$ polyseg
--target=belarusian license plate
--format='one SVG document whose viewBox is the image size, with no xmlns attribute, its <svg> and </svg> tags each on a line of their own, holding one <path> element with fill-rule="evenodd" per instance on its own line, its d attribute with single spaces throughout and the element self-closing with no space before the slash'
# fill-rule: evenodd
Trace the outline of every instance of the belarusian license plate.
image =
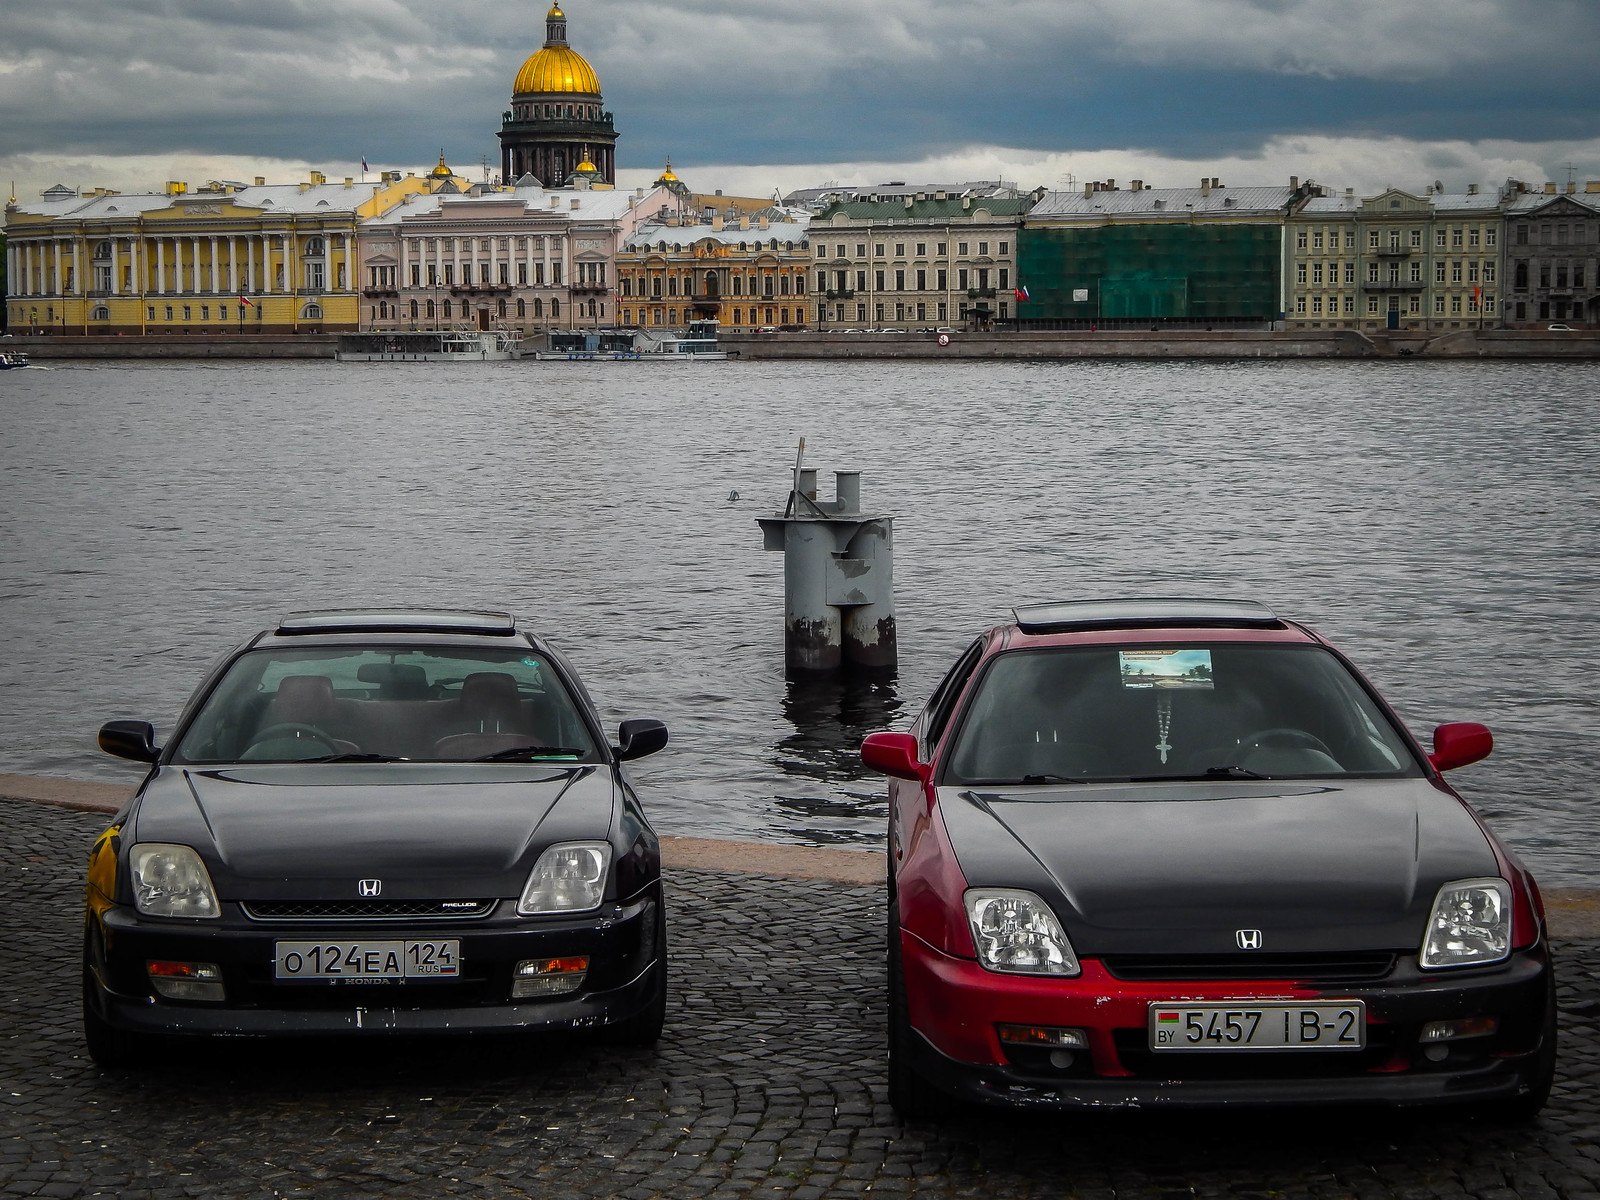
<svg viewBox="0 0 1600 1200">
<path fill-rule="evenodd" d="M 1359 1050 L 1365 1047 L 1365 1006 L 1360 1000 L 1321 1004 L 1278 1002 L 1218 1005 L 1151 1004 L 1148 1011 L 1148 1038 L 1151 1051 L 1334 1050 Z"/>
<path fill-rule="evenodd" d="M 312 980 L 395 980 L 456 978 L 460 970 L 459 939 L 438 940 L 314 941 L 280 941 L 275 944 L 275 976 L 279 981 Z"/>
</svg>

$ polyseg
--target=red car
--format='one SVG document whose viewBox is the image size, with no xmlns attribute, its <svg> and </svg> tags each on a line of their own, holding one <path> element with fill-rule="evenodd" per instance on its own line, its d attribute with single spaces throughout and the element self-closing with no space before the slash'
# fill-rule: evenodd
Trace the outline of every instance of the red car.
<svg viewBox="0 0 1600 1200">
<path fill-rule="evenodd" d="M 974 641 L 942 681 L 909 733 L 870 734 L 861 756 L 890 779 L 889 1027 L 890 1101 L 903 1118 L 933 1115 L 957 1100 L 1030 1107 L 1324 1103 L 1479 1104 L 1511 1118 L 1532 1116 L 1547 1100 L 1557 1060 L 1554 980 L 1541 900 L 1533 878 L 1440 774 L 1487 756 L 1493 739 L 1481 724 L 1442 724 L 1426 752 L 1357 670 L 1320 635 L 1253 602 L 1203 600 L 1104 600 L 1029 607 Z"/>
</svg>

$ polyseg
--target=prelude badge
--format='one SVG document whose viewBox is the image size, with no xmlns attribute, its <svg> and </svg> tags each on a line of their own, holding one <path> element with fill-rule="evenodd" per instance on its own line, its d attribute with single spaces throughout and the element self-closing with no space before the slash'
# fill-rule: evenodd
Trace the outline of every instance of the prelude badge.
<svg viewBox="0 0 1600 1200">
<path fill-rule="evenodd" d="M 382 884 L 381 879 L 359 879 L 357 887 L 359 896 L 365 898 L 375 898 L 381 894 Z"/>
<path fill-rule="evenodd" d="M 1258 950 L 1262 948 L 1263 942 L 1263 933 L 1258 929 L 1240 929 L 1235 932 L 1236 943 L 1241 950 Z"/>
</svg>

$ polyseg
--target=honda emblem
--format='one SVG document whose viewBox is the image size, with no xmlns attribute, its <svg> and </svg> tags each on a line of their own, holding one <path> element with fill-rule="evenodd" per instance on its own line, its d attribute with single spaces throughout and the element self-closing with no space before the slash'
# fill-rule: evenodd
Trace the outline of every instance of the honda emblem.
<svg viewBox="0 0 1600 1200">
<path fill-rule="evenodd" d="M 358 896 L 365 898 L 373 898 L 381 895 L 382 885 L 381 879 L 372 878 L 358 880 Z"/>
<path fill-rule="evenodd" d="M 1263 942 L 1263 935 L 1260 929 L 1240 929 L 1235 932 L 1236 943 L 1241 950 L 1258 950 L 1262 948 Z"/>
</svg>

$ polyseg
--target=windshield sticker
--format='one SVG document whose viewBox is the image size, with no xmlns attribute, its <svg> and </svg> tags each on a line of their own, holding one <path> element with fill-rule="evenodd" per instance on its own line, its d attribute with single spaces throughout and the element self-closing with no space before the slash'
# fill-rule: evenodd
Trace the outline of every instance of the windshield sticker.
<svg viewBox="0 0 1600 1200">
<path fill-rule="evenodd" d="M 1211 651 L 1207 649 L 1143 649 L 1119 651 L 1122 686 L 1132 689 L 1163 688 L 1188 688 L 1209 689 L 1213 688 Z"/>
</svg>

